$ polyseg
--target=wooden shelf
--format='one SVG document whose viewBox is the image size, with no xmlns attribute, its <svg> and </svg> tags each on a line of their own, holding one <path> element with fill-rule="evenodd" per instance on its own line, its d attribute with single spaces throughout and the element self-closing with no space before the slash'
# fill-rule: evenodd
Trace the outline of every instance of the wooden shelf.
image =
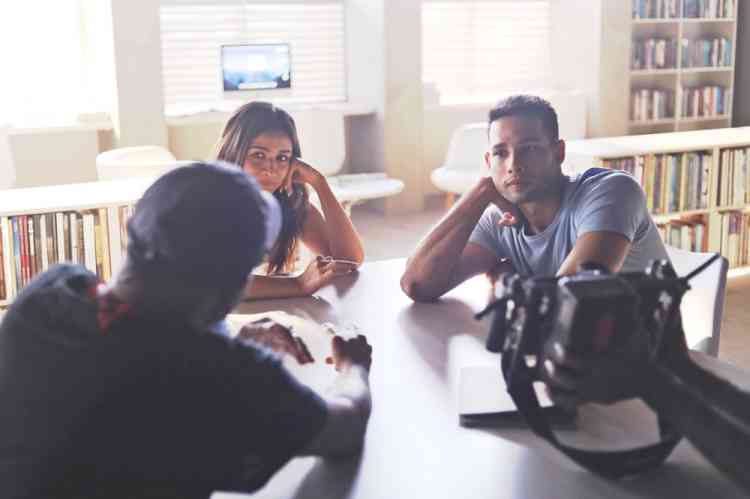
<svg viewBox="0 0 750 499">
<path fill-rule="evenodd" d="M 737 241 L 726 240 L 727 218 L 723 215 L 729 212 L 743 213 L 743 230 L 750 230 L 744 226 L 750 213 L 750 204 L 741 203 L 747 196 L 747 192 L 739 192 L 740 197 L 722 198 L 740 201 L 732 205 L 716 206 L 721 194 L 727 192 L 734 196 L 734 186 L 723 184 L 719 168 L 723 161 L 733 161 L 723 151 L 740 148 L 750 151 L 750 127 L 713 129 L 568 141 L 566 145 L 566 159 L 562 170 L 568 175 L 578 174 L 593 166 L 609 166 L 620 167 L 643 166 L 644 190 L 652 203 L 656 201 L 656 207 L 674 206 L 675 199 L 669 193 L 667 199 L 661 198 L 653 191 L 655 170 L 654 155 L 685 154 L 700 152 L 703 156 L 700 167 L 706 169 L 707 175 L 703 175 L 701 190 L 708 189 L 708 208 L 664 213 L 651 213 L 653 220 L 659 225 L 668 223 L 673 220 L 699 215 L 705 220 L 707 251 L 720 251 L 733 262 L 750 267 L 746 248 L 739 247 Z M 666 237 L 674 242 L 676 224 L 671 224 Z M 664 179 L 674 182 L 676 177 L 670 177 L 669 170 L 663 170 Z M 664 187 L 671 193 L 673 188 L 682 186 L 668 183 Z M 685 168 L 684 156 L 678 163 L 679 168 Z M 619 165 L 607 164 L 614 160 L 621 161 Z M 623 165 L 622 160 L 635 159 Z M 681 245 L 682 239 L 678 238 L 675 244 Z M 689 236 L 691 241 L 696 235 L 691 232 Z M 727 176 L 730 181 L 734 181 L 735 177 Z M 687 237 L 684 233 L 679 237 Z M 718 119 L 728 119 L 724 116 Z"/>
<path fill-rule="evenodd" d="M 35 214 L 66 211 L 81 211 L 110 206 L 118 206 L 132 204 L 138 200 L 155 179 L 151 177 L 126 179 L 30 188 L 11 189 L 0 191 L 0 216 L 11 216 L 21 214 Z"/>
<path fill-rule="evenodd" d="M 605 159 L 611 159 L 650 154 L 663 154 L 714 150 L 746 146 L 750 145 L 750 127 L 738 127 L 707 130 L 676 132 L 656 134 L 635 135 L 594 139 L 567 141 L 566 146 L 566 154 L 584 156 Z"/>
<path fill-rule="evenodd" d="M 680 22 L 680 18 L 631 18 L 632 24 L 639 25 L 664 24 L 676 24 Z"/>
<path fill-rule="evenodd" d="M 668 118 L 664 119 L 643 121 L 630 121 L 629 124 L 632 127 L 643 127 L 663 125 L 669 124 L 673 124 L 676 122 L 676 118 Z"/>
<path fill-rule="evenodd" d="M 600 94 L 591 102 L 592 118 L 588 126 L 590 136 L 597 137 L 710 129 L 716 126 L 724 126 L 732 120 L 731 96 L 735 89 L 734 75 L 736 62 L 747 55 L 738 52 L 737 39 L 738 22 L 737 11 L 739 2 L 733 2 L 727 18 L 633 18 L 633 0 L 602 2 L 602 31 L 611 34 L 602 39 L 599 60 L 599 70 Z M 661 90 L 678 97 L 683 87 L 693 87 L 700 88 L 705 86 L 722 86 L 726 91 L 727 99 L 726 116 L 684 119 L 679 118 L 644 121 L 631 121 L 635 92 L 642 89 Z M 682 67 L 682 39 L 725 38 L 732 42 L 724 61 L 731 61 L 731 65 L 721 66 Z M 635 44 L 646 39 L 670 39 L 676 43 L 676 58 L 670 53 L 668 60 L 678 67 L 672 68 L 631 69 L 636 50 L 645 50 Z M 675 114 L 680 114 L 682 103 L 681 99 L 675 99 Z M 704 59 L 698 59 L 693 62 L 704 63 Z"/>
<path fill-rule="evenodd" d="M 685 211 L 662 214 L 652 214 L 652 217 L 656 223 L 665 223 L 671 220 L 686 217 L 697 215 L 702 215 L 707 214 L 712 211 L 708 209 L 700 209 L 698 210 L 689 210 Z"/>
<path fill-rule="evenodd" d="M 682 117 L 678 118 L 679 123 L 697 123 L 709 121 L 716 121 L 730 119 L 730 115 L 724 114 L 722 115 L 712 116 L 690 117 Z"/>
<path fill-rule="evenodd" d="M 680 69 L 679 71 L 684 74 L 687 73 L 709 73 L 726 72 L 730 72 L 735 69 L 731 66 L 718 66 L 716 67 L 688 67 Z"/>
<path fill-rule="evenodd" d="M 735 18 L 682 18 L 681 22 L 688 24 L 715 23 L 731 23 L 735 21 Z"/>
<path fill-rule="evenodd" d="M 666 68 L 664 69 L 631 69 L 630 73 L 632 77 L 633 76 L 648 76 L 671 75 L 677 75 L 680 69 L 674 68 Z"/>
<path fill-rule="evenodd" d="M 685 23 L 686 24 L 697 24 L 713 22 L 733 22 L 736 20 L 733 18 L 631 18 L 632 24 L 637 25 L 673 24 Z"/>
</svg>

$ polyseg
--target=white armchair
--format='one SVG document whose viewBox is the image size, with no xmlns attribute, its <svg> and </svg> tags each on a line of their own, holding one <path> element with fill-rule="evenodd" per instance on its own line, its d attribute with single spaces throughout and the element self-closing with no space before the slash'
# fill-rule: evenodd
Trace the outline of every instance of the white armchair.
<svg viewBox="0 0 750 499">
<path fill-rule="evenodd" d="M 180 164 L 171 152 L 161 146 L 135 146 L 115 149 L 101 153 L 96 158 L 97 175 L 99 180 L 109 180 L 134 177 L 157 177 L 176 167 Z"/>
<path fill-rule="evenodd" d="M 317 110 L 313 113 L 295 113 L 294 118 L 298 129 L 302 152 L 302 159 L 308 161 L 326 176 L 333 193 L 349 214 L 353 205 L 370 200 L 392 196 L 400 193 L 404 188 L 404 182 L 387 176 L 387 174 L 378 172 L 340 174 L 346 159 L 346 143 L 344 118 L 340 111 L 329 111 Z M 319 140 L 321 130 L 325 130 L 327 141 Z M 317 134 L 306 134 L 312 130 L 317 130 Z"/>
<path fill-rule="evenodd" d="M 689 347 L 716 357 L 719 351 L 720 331 L 726 288 L 728 262 L 726 258 L 721 257 L 689 282 L 691 289 L 685 293 L 681 306 L 682 322 L 687 341 Z M 714 253 L 698 253 L 667 246 L 667 252 L 675 270 L 679 276 L 684 276 L 705 262 Z"/>
<path fill-rule="evenodd" d="M 484 154 L 487 150 L 487 123 L 474 123 L 461 126 L 453 133 L 444 164 L 432 172 L 431 177 L 433 183 L 440 189 L 448 193 L 448 205 L 452 204 L 456 196 L 465 193 L 482 178 L 485 167 Z"/>
</svg>

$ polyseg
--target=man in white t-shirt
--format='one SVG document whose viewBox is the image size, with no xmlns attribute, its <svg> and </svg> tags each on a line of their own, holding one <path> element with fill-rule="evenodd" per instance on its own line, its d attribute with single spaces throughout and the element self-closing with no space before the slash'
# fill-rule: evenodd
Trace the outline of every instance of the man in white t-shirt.
<svg viewBox="0 0 750 499">
<path fill-rule="evenodd" d="M 559 138 L 557 116 L 550 104 L 537 96 L 516 95 L 502 101 L 489 112 L 489 149 L 484 156 L 489 175 L 481 179 L 423 239 L 409 260 L 401 282 L 403 291 L 416 301 L 434 300 L 470 277 L 482 273 L 516 272 L 529 276 L 567 275 L 577 272 L 580 264 L 586 262 L 596 263 L 613 272 L 644 270 L 650 260 L 667 258 L 666 251 L 647 208 L 644 192 L 635 179 L 622 172 L 593 168 L 575 177 L 563 175 L 561 166 L 565 157 L 565 142 Z"/>
</svg>

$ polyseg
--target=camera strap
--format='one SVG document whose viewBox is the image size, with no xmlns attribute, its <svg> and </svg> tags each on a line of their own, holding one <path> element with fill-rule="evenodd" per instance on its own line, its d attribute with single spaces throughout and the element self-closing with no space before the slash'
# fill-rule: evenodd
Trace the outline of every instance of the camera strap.
<svg viewBox="0 0 750 499">
<path fill-rule="evenodd" d="M 658 421 L 661 441 L 652 445 L 625 450 L 611 451 L 594 451 L 575 448 L 562 443 L 554 433 L 546 416 L 543 412 L 533 387 L 534 377 L 531 370 L 524 361 L 514 366 L 513 383 L 507 385 L 508 391 L 521 415 L 534 432 L 581 466 L 606 478 L 618 479 L 627 476 L 637 474 L 656 467 L 663 463 L 682 438 L 661 416 Z M 511 355 L 501 355 L 503 375 L 507 384 L 512 366 Z"/>
</svg>

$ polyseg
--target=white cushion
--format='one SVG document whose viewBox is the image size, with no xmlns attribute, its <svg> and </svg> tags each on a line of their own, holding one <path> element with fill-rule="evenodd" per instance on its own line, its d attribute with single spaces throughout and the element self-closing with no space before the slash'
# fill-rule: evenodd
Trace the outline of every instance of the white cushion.
<svg viewBox="0 0 750 499">
<path fill-rule="evenodd" d="M 400 193 L 404 188 L 404 184 L 401 180 L 389 178 L 383 173 L 363 173 L 361 174 L 353 174 L 341 175 L 327 178 L 333 192 L 337 199 L 341 202 L 354 202 L 391 196 Z"/>
<path fill-rule="evenodd" d="M 137 146 L 110 150 L 97 155 L 96 162 L 98 180 L 110 180 L 119 178 L 140 177 L 148 176 L 157 177 L 186 162 L 178 162 L 173 154 L 165 148 L 158 146 Z"/>
</svg>

